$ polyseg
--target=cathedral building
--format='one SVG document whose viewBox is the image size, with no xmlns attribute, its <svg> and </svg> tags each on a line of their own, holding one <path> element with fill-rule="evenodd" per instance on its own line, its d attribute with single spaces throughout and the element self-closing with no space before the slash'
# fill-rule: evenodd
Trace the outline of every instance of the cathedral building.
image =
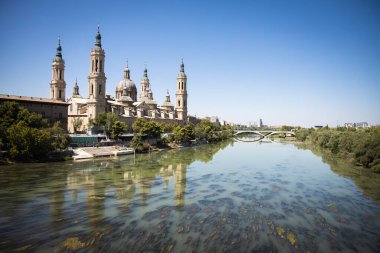
<svg viewBox="0 0 380 253">
<path fill-rule="evenodd" d="M 162 122 L 176 122 L 183 124 L 189 120 L 187 113 L 187 77 L 185 73 L 183 61 L 180 66 L 180 70 L 177 77 L 175 106 L 171 102 L 169 91 L 167 91 L 166 98 L 162 105 L 158 105 L 154 99 L 146 65 L 140 83 L 141 87 L 139 97 L 135 83 L 131 78 L 131 73 L 128 64 L 124 70 L 123 78 L 116 87 L 114 98 L 106 93 L 106 76 L 104 71 L 105 65 L 105 53 L 101 43 L 101 35 L 98 27 L 94 46 L 91 50 L 90 59 L 90 73 L 88 77 L 88 98 L 83 98 L 79 93 L 79 85 L 75 83 L 72 96 L 68 98 L 67 103 L 69 104 L 68 113 L 68 129 L 70 133 L 89 130 L 89 122 L 103 112 L 111 112 L 117 114 L 120 120 L 131 126 L 137 118 L 153 119 Z M 58 100 L 64 101 L 65 95 L 66 84 L 64 80 L 64 62 L 59 56 L 53 64 L 53 79 L 51 82 L 51 96 Z M 57 51 L 61 57 L 60 42 Z"/>
</svg>

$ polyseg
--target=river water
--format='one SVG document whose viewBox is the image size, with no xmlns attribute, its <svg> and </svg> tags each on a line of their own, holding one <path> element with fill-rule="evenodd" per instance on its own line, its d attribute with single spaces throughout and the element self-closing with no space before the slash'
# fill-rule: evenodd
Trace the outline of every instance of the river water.
<svg viewBox="0 0 380 253">
<path fill-rule="evenodd" d="M 337 169 L 337 165 L 330 165 L 309 150 L 297 148 L 294 144 L 266 143 L 248 143 L 227 141 L 215 144 L 120 158 L 74 162 L 39 164 L 22 164 L 0 167 L 0 252 L 73 252 L 285 252 L 380 252 L 380 190 L 369 187 L 380 183 L 378 175 L 352 172 L 348 166 Z"/>
</svg>

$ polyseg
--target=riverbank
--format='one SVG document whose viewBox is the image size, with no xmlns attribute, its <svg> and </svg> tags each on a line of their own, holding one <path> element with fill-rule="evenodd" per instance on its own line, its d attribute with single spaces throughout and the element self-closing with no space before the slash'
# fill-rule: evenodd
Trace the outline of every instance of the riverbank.
<svg viewBox="0 0 380 253">
<path fill-rule="evenodd" d="M 361 129 L 337 128 L 334 129 L 326 128 L 316 130 L 314 129 L 301 129 L 297 130 L 296 135 L 297 140 L 302 142 L 312 147 L 319 148 L 328 152 L 338 158 L 346 160 L 357 166 L 360 166 L 373 172 L 380 173 L 380 127 L 371 127 L 373 128 Z"/>
</svg>

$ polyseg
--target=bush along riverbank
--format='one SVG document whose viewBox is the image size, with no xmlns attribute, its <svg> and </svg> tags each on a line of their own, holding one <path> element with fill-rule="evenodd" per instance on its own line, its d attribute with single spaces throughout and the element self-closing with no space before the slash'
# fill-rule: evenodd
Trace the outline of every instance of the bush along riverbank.
<svg viewBox="0 0 380 253">
<path fill-rule="evenodd" d="M 218 142 L 229 138 L 233 136 L 233 129 L 229 126 L 220 126 L 213 123 L 208 120 L 202 120 L 195 125 L 189 122 L 182 126 L 175 124 L 169 124 L 159 123 L 155 121 L 147 121 L 143 119 L 138 119 L 132 126 L 133 131 L 135 134 L 130 144 L 137 152 L 145 152 L 153 147 L 164 148 L 171 148 L 181 146 L 187 146 L 196 145 L 202 143 L 209 143 Z"/>
<path fill-rule="evenodd" d="M 364 129 L 346 128 L 341 127 L 335 128 L 331 128 L 325 127 L 321 129 L 298 129 L 296 132 L 296 140 L 331 153 L 332 154 L 339 158 L 344 159 L 354 164 L 354 165 L 363 167 L 377 173 L 380 173 L 380 127 L 373 127 Z"/>
</svg>

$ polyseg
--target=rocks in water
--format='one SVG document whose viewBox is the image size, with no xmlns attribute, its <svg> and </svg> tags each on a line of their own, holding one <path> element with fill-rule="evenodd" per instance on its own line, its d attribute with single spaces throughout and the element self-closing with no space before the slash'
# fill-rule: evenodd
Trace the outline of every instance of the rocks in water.
<svg viewBox="0 0 380 253">
<path fill-rule="evenodd" d="M 79 237 L 72 237 L 68 238 L 64 241 L 63 241 L 61 245 L 62 247 L 63 248 L 67 250 L 78 250 L 86 247 L 86 245 L 85 243 L 80 241 Z"/>
</svg>

